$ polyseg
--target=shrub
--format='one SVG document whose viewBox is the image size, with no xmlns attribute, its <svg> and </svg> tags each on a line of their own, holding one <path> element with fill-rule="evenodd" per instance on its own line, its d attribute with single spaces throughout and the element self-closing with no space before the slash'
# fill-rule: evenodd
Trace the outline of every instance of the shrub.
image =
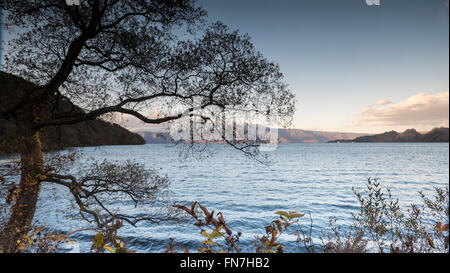
<svg viewBox="0 0 450 273">
<path fill-rule="evenodd" d="M 366 191 L 362 193 L 352 189 L 359 203 L 360 208 L 358 213 L 352 213 L 353 223 L 347 228 L 337 225 L 337 218 L 331 217 L 329 221 L 329 230 L 324 232 L 325 236 L 321 238 L 321 244 L 315 244 L 312 235 L 313 224 L 311 215 L 309 225 L 299 223 L 304 214 L 293 212 L 278 211 L 279 219 L 273 220 L 265 229 L 265 235 L 255 238 L 256 245 L 255 252 L 262 253 L 284 252 L 284 246 L 279 243 L 279 239 L 283 234 L 287 233 L 290 226 L 296 227 L 294 233 L 297 237 L 297 243 L 304 251 L 311 252 L 340 253 L 388 252 L 393 253 L 427 253 L 448 252 L 449 248 L 448 214 L 449 202 L 449 188 L 434 188 L 434 196 L 430 198 L 421 192 L 422 204 L 412 204 L 404 211 L 399 205 L 399 200 L 393 197 L 390 189 L 383 190 L 377 178 L 373 179 L 369 178 L 366 185 Z M 198 204 L 204 213 L 204 221 L 195 212 L 196 203 L 189 209 L 183 206 L 177 206 L 196 219 L 196 225 L 200 227 L 211 227 L 211 234 L 202 229 L 200 233 L 207 238 L 201 244 L 200 252 L 240 252 L 238 244 L 241 231 L 235 238 L 232 232 L 226 224 L 222 213 L 217 213 L 218 221 L 214 217 L 214 211 L 210 212 L 204 207 Z M 229 246 L 228 251 L 219 248 L 223 245 L 214 242 L 213 239 L 224 237 Z M 226 230 L 225 234 L 221 232 L 222 228 Z"/>
</svg>

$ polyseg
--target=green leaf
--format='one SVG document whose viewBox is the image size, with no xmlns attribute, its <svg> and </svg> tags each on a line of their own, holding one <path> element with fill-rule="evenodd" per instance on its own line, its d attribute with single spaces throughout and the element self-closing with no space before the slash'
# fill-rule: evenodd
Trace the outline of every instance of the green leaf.
<svg viewBox="0 0 450 273">
<path fill-rule="evenodd" d="M 290 212 L 289 215 L 290 215 L 290 219 L 299 218 L 300 218 L 302 217 L 306 215 L 304 214 L 303 214 L 295 212 Z"/>
<path fill-rule="evenodd" d="M 117 248 L 115 251 L 115 253 L 127 253 L 127 249 L 123 248 Z"/>
<path fill-rule="evenodd" d="M 102 234 L 100 233 L 99 233 L 95 235 L 94 239 L 94 243 L 93 247 L 96 248 L 101 248 L 103 246 L 103 242 L 104 238 Z"/>
<path fill-rule="evenodd" d="M 286 218 L 290 218 L 289 212 L 288 214 L 286 211 L 278 211 L 276 212 L 275 213 L 275 214 L 286 217 Z"/>
<path fill-rule="evenodd" d="M 216 230 L 215 230 L 211 233 L 210 238 L 213 239 L 223 236 L 222 235 L 224 234 Z"/>
<path fill-rule="evenodd" d="M 203 231 L 202 229 L 201 234 L 209 239 L 210 238 L 211 238 L 210 234 L 208 234 L 204 229 Z"/>
</svg>

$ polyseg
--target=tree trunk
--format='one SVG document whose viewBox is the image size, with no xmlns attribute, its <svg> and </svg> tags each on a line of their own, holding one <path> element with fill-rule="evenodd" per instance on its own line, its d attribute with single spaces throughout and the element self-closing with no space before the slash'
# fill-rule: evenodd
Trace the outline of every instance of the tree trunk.
<svg viewBox="0 0 450 273">
<path fill-rule="evenodd" d="M 34 216 L 40 188 L 40 183 L 43 179 L 43 157 L 38 129 L 34 131 L 32 124 L 22 124 L 22 126 L 18 126 L 21 134 L 20 141 L 21 165 L 21 176 L 20 183 L 14 194 L 14 201 L 9 220 L 2 231 L 0 237 L 0 250 L 4 252 L 19 252 L 18 245 L 19 240 L 23 240 L 30 230 L 32 226 L 32 221 Z"/>
</svg>

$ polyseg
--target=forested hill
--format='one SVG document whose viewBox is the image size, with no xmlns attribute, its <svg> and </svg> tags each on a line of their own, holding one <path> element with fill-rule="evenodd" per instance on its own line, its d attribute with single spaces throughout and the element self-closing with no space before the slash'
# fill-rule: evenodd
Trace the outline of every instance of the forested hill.
<svg viewBox="0 0 450 273">
<path fill-rule="evenodd" d="M 401 133 L 394 131 L 387 132 L 380 134 L 365 136 L 358 137 L 352 140 L 335 140 L 329 142 L 449 142 L 449 128 L 435 128 L 429 132 L 421 134 L 414 129 L 409 129 Z"/>
<path fill-rule="evenodd" d="M 114 124 L 98 119 L 70 125 L 55 127 L 47 127 L 41 130 L 41 141 L 45 150 L 66 147 L 92 146 L 113 145 L 138 145 L 145 144 L 145 140 L 140 135 L 133 133 L 118 125 Z M 33 84 L 28 82 L 23 79 L 4 72 L 0 71 L 0 109 L 19 96 L 23 96 L 28 87 L 33 86 Z M 18 133 L 14 120 L 8 120 L 0 116 L 0 154 L 17 152 L 19 131 Z M 79 107 L 75 111 L 82 111 Z"/>
</svg>

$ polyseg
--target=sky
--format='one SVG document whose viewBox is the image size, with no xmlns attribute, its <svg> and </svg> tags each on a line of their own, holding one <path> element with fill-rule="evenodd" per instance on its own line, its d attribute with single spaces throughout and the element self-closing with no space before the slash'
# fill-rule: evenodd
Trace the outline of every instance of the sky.
<svg viewBox="0 0 450 273">
<path fill-rule="evenodd" d="M 297 107 L 293 127 L 312 130 L 372 133 L 413 128 L 425 131 L 437 126 L 448 126 L 449 84 L 449 15 L 448 0 L 381 0 L 379 6 L 368 6 L 364 0 L 199 0 L 200 5 L 206 9 L 211 21 L 219 20 L 234 28 L 250 35 L 255 46 L 269 59 L 279 64 L 287 82 L 297 96 Z"/>
<path fill-rule="evenodd" d="M 367 5 L 365 0 L 198 0 L 198 4 L 207 11 L 209 22 L 219 21 L 250 35 L 255 46 L 268 59 L 279 64 L 292 91 L 296 94 L 297 106 L 292 127 L 311 130 L 368 133 L 379 133 L 391 130 L 403 131 L 408 128 L 415 128 L 420 131 L 427 131 L 437 126 L 449 126 L 449 0 L 380 0 L 380 5 Z"/>
</svg>

